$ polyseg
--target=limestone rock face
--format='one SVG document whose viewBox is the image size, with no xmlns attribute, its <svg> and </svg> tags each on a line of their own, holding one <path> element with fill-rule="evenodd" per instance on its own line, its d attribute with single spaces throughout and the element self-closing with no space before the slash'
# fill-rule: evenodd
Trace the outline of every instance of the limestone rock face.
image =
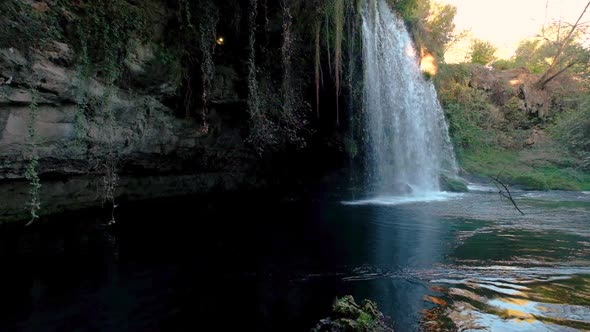
<svg viewBox="0 0 590 332">
<path fill-rule="evenodd" d="M 67 209 L 69 200 L 71 206 L 87 206 L 100 201 L 96 183 L 100 182 L 106 160 L 111 153 L 115 155 L 120 176 L 135 175 L 149 175 L 146 184 L 137 178 L 124 180 L 129 192 L 122 185 L 117 194 L 140 198 L 152 198 L 158 195 L 144 195 L 156 177 L 158 188 L 162 188 L 162 196 L 207 191 L 217 188 L 236 189 L 253 172 L 257 157 L 245 144 L 243 124 L 227 120 L 243 110 L 233 84 L 236 75 L 232 68 L 222 68 L 216 78 L 215 102 L 223 105 L 222 109 L 209 105 L 207 129 L 202 127 L 202 122 L 181 117 L 163 103 L 164 99 L 170 96 L 173 82 L 160 82 L 155 86 L 141 80 L 155 54 L 149 45 L 129 44 L 133 49 L 127 66 L 130 77 L 124 90 L 116 86 L 107 92 L 107 87 L 96 77 L 82 78 L 75 64 L 73 52 L 67 44 L 54 42 L 42 50 L 37 50 L 27 57 L 14 48 L 0 48 L 0 193 L 0 220 L 13 218 L 26 210 L 27 187 L 24 180 L 26 168 L 30 158 L 30 130 L 31 105 L 35 93 L 37 105 L 33 127 L 37 137 L 36 143 L 42 187 L 42 213 Z M 80 107 L 80 96 L 85 96 L 89 107 Z M 178 179 L 187 177 L 187 184 L 178 186 Z M 67 182 L 54 183 L 55 178 Z M 78 175 L 84 180 L 74 180 Z M 108 120 L 112 113 L 113 121 Z"/>
<path fill-rule="evenodd" d="M 0 49 L 0 65 L 3 77 L 12 77 L 10 84 L 0 84 L 0 178 L 18 179 L 23 177 L 26 158 L 25 153 L 28 142 L 28 125 L 34 88 L 38 91 L 36 119 L 34 125 L 38 140 L 41 173 L 52 172 L 64 174 L 86 173 L 91 165 L 72 165 L 72 160 L 101 159 L 112 149 L 116 152 L 123 166 L 136 166 L 161 172 L 163 167 L 167 169 L 179 169 L 172 161 L 168 166 L 162 164 L 166 159 L 175 160 L 209 158 L 208 154 L 218 155 L 222 151 L 231 151 L 234 156 L 247 158 L 249 153 L 237 128 L 225 127 L 214 108 L 210 114 L 211 123 L 222 130 L 212 133 L 204 134 L 198 122 L 177 117 L 174 112 L 159 101 L 159 95 L 117 90 L 108 94 L 110 100 L 102 101 L 105 106 L 82 111 L 77 103 L 77 95 L 83 93 L 94 99 L 104 98 L 105 87 L 96 79 L 80 80 L 76 69 L 62 66 L 50 59 L 63 59 L 57 62 L 67 63 L 67 46 L 62 45 L 58 53 L 53 51 L 36 54 L 30 62 L 14 50 Z M 107 111 L 114 115 L 112 132 L 107 122 Z M 83 112 L 83 123 L 76 124 L 77 112 Z M 232 167 L 230 162 L 216 165 L 225 168 Z M 233 93 L 223 91 L 226 95 Z M 231 88 L 231 84 L 223 86 Z"/>
</svg>

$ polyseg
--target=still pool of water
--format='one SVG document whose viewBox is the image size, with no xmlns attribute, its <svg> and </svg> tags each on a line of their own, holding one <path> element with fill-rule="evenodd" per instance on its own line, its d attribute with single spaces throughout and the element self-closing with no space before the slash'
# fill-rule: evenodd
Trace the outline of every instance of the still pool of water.
<svg viewBox="0 0 590 332">
<path fill-rule="evenodd" d="M 354 201 L 342 196 L 324 195 L 298 200 L 285 200 L 256 196 L 187 197 L 120 205 L 117 225 L 106 227 L 107 215 L 99 210 L 56 216 L 47 222 L 26 229 L 0 228 L 0 331 L 307 331 L 320 319 L 328 315 L 333 297 L 351 294 L 358 300 L 371 298 L 394 323 L 395 331 L 562 331 L 590 329 L 590 194 L 579 192 L 514 192 L 515 197 L 525 215 L 521 216 L 510 204 L 484 186 L 473 186 L 474 191 L 437 200 L 406 202 L 380 198 L 378 205 L 370 200 Z"/>
</svg>

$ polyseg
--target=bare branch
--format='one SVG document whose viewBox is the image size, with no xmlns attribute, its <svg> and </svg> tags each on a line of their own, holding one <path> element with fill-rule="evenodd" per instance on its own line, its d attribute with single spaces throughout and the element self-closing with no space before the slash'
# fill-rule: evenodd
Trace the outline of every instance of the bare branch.
<svg viewBox="0 0 590 332">
<path fill-rule="evenodd" d="M 510 191 L 506 185 L 500 180 L 500 175 L 503 171 L 504 169 L 500 171 L 496 177 L 490 177 L 494 182 L 495 185 L 499 191 L 498 193 L 503 197 L 507 199 L 512 203 L 515 208 L 521 215 L 525 215 L 520 209 L 513 198 Z"/>
<path fill-rule="evenodd" d="M 572 37 L 576 29 L 579 25 L 583 17 L 590 6 L 590 2 L 589 0 L 584 9 L 577 20 L 572 26 L 569 32 L 566 37 L 562 40 L 558 49 L 549 67 L 541 77 L 536 83 L 537 87 L 541 89 L 544 88 L 548 81 L 546 77 L 552 76 L 552 72 L 559 61 L 569 41 Z"/>
<path fill-rule="evenodd" d="M 554 74 L 547 78 L 542 82 L 541 81 L 542 86 L 544 86 L 556 77 L 558 76 L 565 71 L 575 65 L 578 61 L 572 61 L 566 66 Z"/>
</svg>

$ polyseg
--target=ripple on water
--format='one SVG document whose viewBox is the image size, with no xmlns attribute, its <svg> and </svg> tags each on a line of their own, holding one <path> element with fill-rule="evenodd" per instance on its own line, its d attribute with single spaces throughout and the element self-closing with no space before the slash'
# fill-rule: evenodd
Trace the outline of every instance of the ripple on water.
<svg viewBox="0 0 590 332">
<path fill-rule="evenodd" d="M 464 271 L 448 271 L 450 275 L 462 275 L 471 274 L 470 278 L 447 278 L 433 279 L 429 282 L 435 285 L 431 289 L 439 294 L 435 297 L 424 298 L 436 305 L 423 316 L 422 325 L 426 331 L 442 330 L 440 324 L 432 323 L 449 320 L 461 331 L 574 331 L 590 329 L 590 275 L 581 273 L 588 273 L 589 268 L 532 268 L 528 269 L 508 267 L 509 274 L 499 273 L 501 267 L 490 267 L 486 269 L 471 269 Z"/>
</svg>

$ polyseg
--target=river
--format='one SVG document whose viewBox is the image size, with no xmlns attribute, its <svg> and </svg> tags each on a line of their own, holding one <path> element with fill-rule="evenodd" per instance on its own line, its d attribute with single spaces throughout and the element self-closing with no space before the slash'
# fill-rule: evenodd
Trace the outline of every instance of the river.
<svg viewBox="0 0 590 332">
<path fill-rule="evenodd" d="M 328 315 L 334 297 L 351 294 L 358 300 L 373 299 L 393 322 L 396 331 L 564 331 L 590 328 L 590 192 L 513 192 L 524 217 L 488 186 L 472 186 L 470 193 L 447 195 L 445 199 L 417 202 L 389 200 L 352 203 L 348 194 L 323 192 L 296 199 L 279 199 L 271 195 L 217 195 L 185 197 L 119 205 L 117 223 L 107 227 L 108 212 L 98 209 L 54 216 L 26 229 L 9 225 L 0 231 L 0 331 L 307 331 L 320 319 Z"/>
</svg>

